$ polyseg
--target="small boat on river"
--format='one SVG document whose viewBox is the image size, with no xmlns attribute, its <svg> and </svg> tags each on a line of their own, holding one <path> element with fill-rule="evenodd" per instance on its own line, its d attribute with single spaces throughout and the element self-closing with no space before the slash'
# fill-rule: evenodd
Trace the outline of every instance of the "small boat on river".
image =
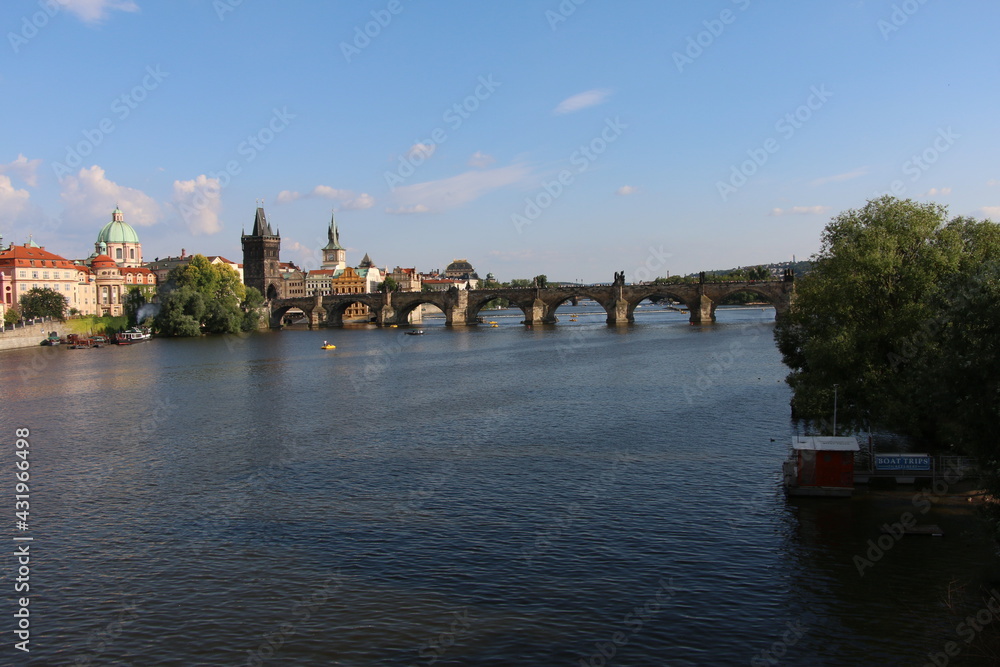
<svg viewBox="0 0 1000 667">
<path fill-rule="evenodd" d="M 116 344 L 123 345 L 147 341 L 151 339 L 151 334 L 148 329 L 142 329 L 134 327 L 116 334 L 115 339 Z"/>
</svg>

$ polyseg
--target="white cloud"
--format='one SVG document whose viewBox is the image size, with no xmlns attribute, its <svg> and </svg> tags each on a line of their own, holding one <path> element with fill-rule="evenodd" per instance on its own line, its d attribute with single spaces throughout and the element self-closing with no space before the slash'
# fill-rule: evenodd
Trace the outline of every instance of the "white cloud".
<svg viewBox="0 0 1000 667">
<path fill-rule="evenodd" d="M 952 194 L 952 188 L 948 187 L 944 187 L 942 188 L 931 188 L 922 196 L 927 196 L 931 197 L 940 195 L 944 196 Z"/>
<path fill-rule="evenodd" d="M 303 194 L 297 191 L 282 190 L 276 197 L 277 203 L 289 203 L 300 199 L 323 198 L 337 201 L 341 204 L 340 208 L 344 210 L 358 210 L 370 208 L 375 204 L 375 198 L 366 193 L 356 195 L 353 191 L 338 189 L 323 185 L 318 185 L 310 192 Z"/>
<path fill-rule="evenodd" d="M 104 170 L 97 165 L 93 165 L 63 179 L 61 197 L 65 206 L 64 219 L 70 222 L 78 222 L 89 227 L 103 224 L 110 219 L 110 214 L 116 204 L 122 209 L 126 223 L 136 226 L 149 226 L 159 222 L 161 213 L 159 204 L 152 198 L 140 190 L 120 185 L 106 178 Z"/>
<path fill-rule="evenodd" d="M 340 207 L 344 210 L 361 210 L 371 208 L 375 205 L 375 198 L 369 194 L 365 193 L 362 193 L 354 198 L 344 201 Z"/>
<path fill-rule="evenodd" d="M 384 209 L 386 213 L 396 215 L 404 215 L 426 213 L 430 211 L 428 207 L 422 204 L 419 204 L 411 206 L 402 206 L 394 209 L 388 208 Z"/>
<path fill-rule="evenodd" d="M 110 11 L 119 11 L 134 12 L 139 11 L 138 5 L 132 0 L 56 0 L 60 5 L 86 23 L 96 23 L 104 20 Z"/>
<path fill-rule="evenodd" d="M 419 157 L 428 158 L 436 151 L 437 145 L 432 143 L 431 144 L 417 143 L 410 147 L 410 148 L 407 152 L 407 157 L 411 160 Z"/>
<path fill-rule="evenodd" d="M 1000 219 L 1000 206 L 987 206 L 979 209 L 982 215 L 993 220 Z"/>
<path fill-rule="evenodd" d="M 993 187 L 1000 185 L 1000 179 L 990 179 L 987 183 L 988 186 Z"/>
<path fill-rule="evenodd" d="M 638 192 L 638 188 L 630 185 L 625 185 L 617 189 L 616 194 L 622 196 L 628 196 L 634 194 Z"/>
<path fill-rule="evenodd" d="M 37 169 L 43 160 L 39 159 L 28 160 L 23 154 L 19 154 L 16 160 L 10 163 L 4 164 L 0 164 L 0 174 L 10 174 L 23 181 L 28 185 L 32 187 L 37 187 Z"/>
<path fill-rule="evenodd" d="M 827 206 L 796 206 L 787 209 L 775 208 L 771 210 L 770 215 L 774 216 L 791 215 L 801 215 L 822 214 L 827 213 L 831 208 Z"/>
<path fill-rule="evenodd" d="M 16 218 L 24 210 L 28 203 L 30 196 L 29 191 L 22 189 L 17 189 L 13 187 L 11 180 L 8 176 L 0 174 L 0 217 L 6 220 Z"/>
<path fill-rule="evenodd" d="M 222 231 L 222 224 L 219 218 L 219 214 L 221 210 L 221 186 L 218 178 L 210 178 L 203 174 L 194 179 L 185 181 L 175 180 L 173 186 L 173 204 L 193 235 L 210 235 Z"/>
<path fill-rule="evenodd" d="M 468 166 L 484 168 L 489 166 L 495 162 L 495 158 L 492 156 L 477 150 L 468 160 Z"/>
<path fill-rule="evenodd" d="M 868 173 L 869 167 L 865 166 L 856 169 L 852 171 L 819 178 L 810 182 L 809 185 L 813 186 L 817 186 L 832 182 L 842 182 L 863 176 Z"/>
<path fill-rule="evenodd" d="M 495 169 L 479 171 L 470 171 L 448 178 L 400 187 L 394 191 L 394 197 L 403 209 L 421 207 L 425 210 L 414 210 L 410 212 L 437 211 L 456 208 L 475 200 L 491 191 L 520 182 L 529 174 L 529 168 L 519 164 Z"/>
<path fill-rule="evenodd" d="M 286 258 L 286 261 L 291 261 L 304 270 L 309 270 L 318 268 L 322 260 L 319 251 L 314 247 L 307 246 L 293 239 L 282 239 L 282 256 Z M 323 240 L 324 244 L 326 240 L 324 236 Z"/>
<path fill-rule="evenodd" d="M 603 103 L 610 94 L 610 90 L 594 89 L 574 95 L 562 101 L 552 112 L 556 114 L 564 114 L 571 113 Z"/>
</svg>

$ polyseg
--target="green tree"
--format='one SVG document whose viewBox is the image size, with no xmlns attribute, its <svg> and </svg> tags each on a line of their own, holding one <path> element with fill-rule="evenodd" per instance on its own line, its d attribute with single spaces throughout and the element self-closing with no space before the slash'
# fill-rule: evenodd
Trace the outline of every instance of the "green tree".
<svg viewBox="0 0 1000 667">
<path fill-rule="evenodd" d="M 51 317 L 64 320 L 66 311 L 68 307 L 68 301 L 65 296 L 50 288 L 32 288 L 22 295 L 20 299 L 20 310 L 25 320 L 37 317 Z"/>
<path fill-rule="evenodd" d="M 21 319 L 21 315 L 19 310 L 16 305 L 12 305 L 7 307 L 4 317 L 4 323 L 7 325 L 12 325 L 16 323 Z"/>
<path fill-rule="evenodd" d="M 509 285 L 513 288 L 532 287 L 533 285 L 532 281 L 527 279 L 512 279 Z"/>
<path fill-rule="evenodd" d="M 542 289 L 547 288 L 548 284 L 547 276 L 545 274 L 541 274 L 534 277 L 533 282 L 537 287 Z"/>
<path fill-rule="evenodd" d="M 960 268 L 964 232 L 969 232 L 967 221 L 946 222 L 946 210 L 938 205 L 885 197 L 868 202 L 862 209 L 844 211 L 827 225 L 812 271 L 797 283 L 794 307 L 776 324 L 775 338 L 790 373 L 787 380 L 794 391 L 793 403 L 794 415 L 808 419 L 828 418 L 832 411 L 834 384 L 839 385 L 839 421 L 859 427 L 870 416 L 885 426 L 924 436 L 933 434 L 935 414 L 919 409 L 913 395 L 922 392 L 920 364 L 893 363 L 893 356 L 913 345 L 912 335 L 936 315 L 940 305 L 943 279 Z"/>
<path fill-rule="evenodd" d="M 178 266 L 169 273 L 167 279 L 157 292 L 161 307 L 156 319 L 156 326 L 163 334 L 186 336 L 202 333 L 235 333 L 244 329 L 248 321 L 247 313 L 243 305 L 247 300 L 247 288 L 243 285 L 234 269 L 224 264 L 212 264 L 203 255 L 194 255 L 187 265 Z M 251 316 L 255 323 L 257 315 Z"/>
<path fill-rule="evenodd" d="M 130 286 L 123 300 L 123 309 L 128 321 L 128 326 L 135 326 L 141 324 L 138 317 L 139 313 L 145 305 L 150 303 L 146 292 L 137 286 Z"/>
<path fill-rule="evenodd" d="M 196 336 L 201 334 L 201 324 L 205 315 L 206 309 L 203 297 L 199 292 L 190 287 L 181 287 L 161 294 L 161 307 L 156 319 L 157 328 L 162 334 L 170 336 Z"/>
<path fill-rule="evenodd" d="M 400 288 L 399 284 L 390 276 L 386 276 L 385 280 L 380 283 L 376 286 L 376 289 L 381 292 L 398 292 Z"/>
<path fill-rule="evenodd" d="M 240 306 L 243 311 L 243 319 L 241 325 L 241 330 L 245 332 L 249 331 L 253 331 L 259 328 L 260 318 L 260 314 L 259 309 L 264 305 L 264 298 L 261 292 L 254 287 L 246 287 L 244 298 Z"/>
</svg>

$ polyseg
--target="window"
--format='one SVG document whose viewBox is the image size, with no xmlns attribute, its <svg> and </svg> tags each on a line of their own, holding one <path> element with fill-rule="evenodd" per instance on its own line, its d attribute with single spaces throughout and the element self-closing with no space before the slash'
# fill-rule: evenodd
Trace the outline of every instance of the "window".
<svg viewBox="0 0 1000 667">
<path fill-rule="evenodd" d="M 35 271 L 32 271 L 32 276 L 30 276 L 34 279 L 38 279 L 39 275 L 39 272 Z"/>
<path fill-rule="evenodd" d="M 43 273 L 42 271 L 42 278 L 47 280 L 49 277 L 49 273 L 48 271 L 44 271 Z"/>
<path fill-rule="evenodd" d="M 131 248 L 130 251 L 130 259 L 134 260 L 135 258 L 135 248 Z"/>
<path fill-rule="evenodd" d="M 26 278 L 26 274 L 27 272 L 23 270 L 19 271 L 19 277 L 22 278 Z"/>
<path fill-rule="evenodd" d="M 116 249 L 116 259 L 121 260 L 123 257 L 122 247 L 121 249 L 120 247 Z"/>
</svg>

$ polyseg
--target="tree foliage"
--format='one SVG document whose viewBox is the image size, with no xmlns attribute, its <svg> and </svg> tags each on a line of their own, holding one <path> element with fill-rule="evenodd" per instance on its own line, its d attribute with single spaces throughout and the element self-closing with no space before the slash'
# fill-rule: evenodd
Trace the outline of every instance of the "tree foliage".
<svg viewBox="0 0 1000 667">
<path fill-rule="evenodd" d="M 390 276 L 386 276 L 385 280 L 380 283 L 376 286 L 376 289 L 381 292 L 397 292 L 400 290 L 400 286 L 397 281 Z"/>
<path fill-rule="evenodd" d="M 50 288 L 35 288 L 29 290 L 20 297 L 20 310 L 25 320 L 37 317 L 50 317 L 63 320 L 68 306 L 68 300 L 64 295 Z"/>
<path fill-rule="evenodd" d="M 155 320 L 157 328 L 165 335 L 190 336 L 206 333 L 232 333 L 256 328 L 257 318 L 256 309 L 262 305 L 263 299 L 258 290 L 244 286 L 235 270 L 224 264 L 213 264 L 202 255 L 195 255 L 187 265 L 178 266 L 169 273 L 166 281 L 158 291 L 160 310 Z"/>
<path fill-rule="evenodd" d="M 1000 260 L 1000 225 L 961 217 L 948 221 L 944 206 L 885 197 L 868 202 L 862 209 L 842 212 L 827 225 L 812 271 L 797 282 L 795 305 L 776 325 L 775 338 L 790 373 L 795 416 L 810 419 L 828 418 L 832 412 L 834 385 L 838 385 L 839 421 L 849 426 L 880 425 L 935 443 L 977 449 L 975 431 L 998 419 L 997 379 L 998 347 L 992 342 L 999 323 L 991 305 L 1000 294 L 997 265 Z"/>
</svg>

